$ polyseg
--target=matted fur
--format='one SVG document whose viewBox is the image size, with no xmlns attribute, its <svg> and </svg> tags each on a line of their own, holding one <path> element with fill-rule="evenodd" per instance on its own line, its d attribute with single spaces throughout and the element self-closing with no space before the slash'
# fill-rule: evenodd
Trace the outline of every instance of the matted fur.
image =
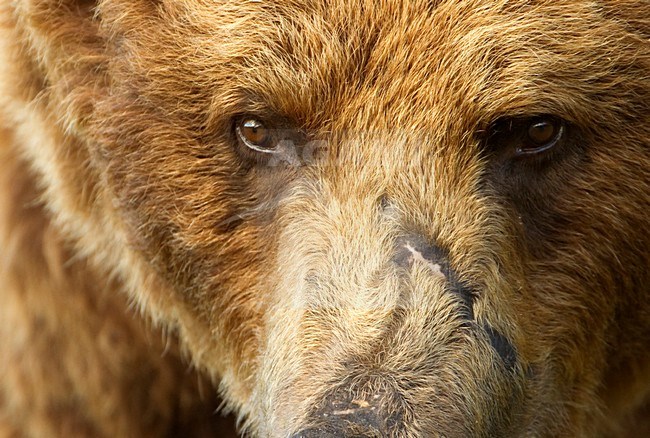
<svg viewBox="0 0 650 438">
<path fill-rule="evenodd" d="M 328 400 L 348 397 L 360 405 L 376 395 L 390 423 L 389 436 L 617 436 L 642 432 L 650 388 L 650 306 L 648 302 L 650 227 L 650 4 L 642 1 L 486 0 L 440 1 L 4 0 L 0 4 L 0 167 L 0 434 L 8 436 L 198 436 L 218 434 L 216 389 L 249 436 L 285 437 L 308 428 L 328 429 Z M 233 122 L 248 113 L 278 127 L 296 129 L 327 145 L 316 160 L 301 164 L 254 165 L 239 152 Z M 549 113 L 566 121 L 570 134 L 563 148 L 546 160 L 502 160 L 487 135 L 497 121 Z M 450 270 L 443 276 L 419 262 L 407 269 L 395 262 L 395 243 L 412 234 L 442 249 Z M 449 291 L 450 271 L 473 292 L 470 310 Z M 497 332 L 516 356 L 501 355 L 489 341 Z"/>
</svg>

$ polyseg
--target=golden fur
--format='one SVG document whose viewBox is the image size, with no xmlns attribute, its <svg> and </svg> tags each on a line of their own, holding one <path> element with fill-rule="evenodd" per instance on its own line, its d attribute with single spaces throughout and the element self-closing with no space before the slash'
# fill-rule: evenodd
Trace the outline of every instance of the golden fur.
<svg viewBox="0 0 650 438">
<path fill-rule="evenodd" d="M 650 3 L 639 1 L 526 0 L 404 1 L 4 0 L 0 2 L 0 384 L 0 436 L 203 436 L 218 433 L 216 389 L 249 436 L 287 437 L 302 430 L 330 430 L 327 400 L 380 398 L 389 436 L 619 436 L 643 433 L 650 393 L 650 255 Z M 316 159 L 300 164 L 255 165 L 238 150 L 232 121 L 247 114 L 327 144 Z M 489 134 L 497 122 L 547 113 L 566 121 L 569 131 L 564 147 L 545 160 L 504 160 Z M 415 262 L 408 270 L 395 261 L 395 243 L 412 233 L 443 250 L 451 270 L 441 276 Z M 460 315 L 464 304 L 448 290 L 451 271 L 471 290 L 470 322 Z M 494 332 L 512 345 L 511 365 L 489 340 Z"/>
</svg>

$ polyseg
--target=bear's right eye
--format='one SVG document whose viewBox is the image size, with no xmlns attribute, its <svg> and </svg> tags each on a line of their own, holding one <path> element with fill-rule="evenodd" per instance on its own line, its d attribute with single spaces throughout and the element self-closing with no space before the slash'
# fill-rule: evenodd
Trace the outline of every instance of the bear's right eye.
<svg viewBox="0 0 650 438">
<path fill-rule="evenodd" d="M 259 119 L 251 117 L 244 117 L 237 122 L 236 127 L 236 131 L 239 141 L 249 148 L 257 152 L 268 153 L 276 153 L 276 143 L 271 130 Z"/>
</svg>

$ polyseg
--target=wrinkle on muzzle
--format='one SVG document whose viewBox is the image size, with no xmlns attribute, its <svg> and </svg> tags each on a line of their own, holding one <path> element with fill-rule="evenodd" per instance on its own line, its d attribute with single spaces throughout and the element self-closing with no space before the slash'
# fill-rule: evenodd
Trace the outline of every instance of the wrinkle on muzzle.
<svg viewBox="0 0 650 438">
<path fill-rule="evenodd" d="M 472 329 L 483 332 L 507 369 L 512 371 L 516 365 L 517 354 L 513 345 L 504 335 L 486 323 L 480 324 L 476 323 L 473 306 L 476 294 L 470 287 L 460 280 L 455 271 L 451 268 L 447 251 L 439 246 L 428 243 L 424 237 L 416 235 L 407 235 L 396 238 L 395 249 L 392 261 L 398 266 L 404 268 L 409 268 L 416 263 L 422 263 L 431 270 L 432 274 L 444 277 L 447 285 L 446 290 L 458 298 L 461 304 L 461 317 L 472 325 Z"/>
<path fill-rule="evenodd" d="M 413 235 L 397 237 L 395 244 L 395 250 L 392 261 L 398 266 L 404 268 L 409 268 L 415 263 L 423 263 L 430 269 L 433 275 L 438 275 L 445 278 L 447 285 L 447 290 L 457 297 L 460 301 L 462 305 L 463 318 L 467 320 L 474 320 L 474 314 L 473 305 L 475 294 L 471 288 L 463 283 L 449 264 L 447 251 L 436 245 L 429 244 L 424 237 Z"/>
</svg>

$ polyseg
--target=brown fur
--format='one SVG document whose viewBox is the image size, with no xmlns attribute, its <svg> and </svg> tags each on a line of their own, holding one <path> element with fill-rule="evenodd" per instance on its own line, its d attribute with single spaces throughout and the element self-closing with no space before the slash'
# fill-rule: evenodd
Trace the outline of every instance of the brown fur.
<svg viewBox="0 0 650 438">
<path fill-rule="evenodd" d="M 7 0 L 0 2 L 0 248 L 0 434 L 10 436 L 198 436 L 218 432 L 217 403 L 209 378 L 249 435 L 283 437 L 310 427 L 328 429 L 328 400 L 381 398 L 379 410 L 395 420 L 385 433 L 392 436 L 619 436 L 646 431 L 650 386 L 649 222 L 650 198 L 650 3 L 637 1 L 292 1 L 263 2 L 186 0 Z M 250 113 L 277 127 L 298 130 L 329 145 L 318 160 L 303 166 L 256 166 L 237 152 L 232 119 Z M 566 120 L 570 130 L 565 146 L 548 160 L 510 161 L 487 134 L 498 120 L 548 113 Z M 412 232 L 442 248 L 458 279 L 474 291 L 471 325 L 460 317 L 461 302 L 449 294 L 445 279 L 416 264 L 405 270 L 393 262 L 395 241 Z M 512 343 L 517 356 L 511 368 L 501 363 L 480 327 L 490 327 Z"/>
</svg>

